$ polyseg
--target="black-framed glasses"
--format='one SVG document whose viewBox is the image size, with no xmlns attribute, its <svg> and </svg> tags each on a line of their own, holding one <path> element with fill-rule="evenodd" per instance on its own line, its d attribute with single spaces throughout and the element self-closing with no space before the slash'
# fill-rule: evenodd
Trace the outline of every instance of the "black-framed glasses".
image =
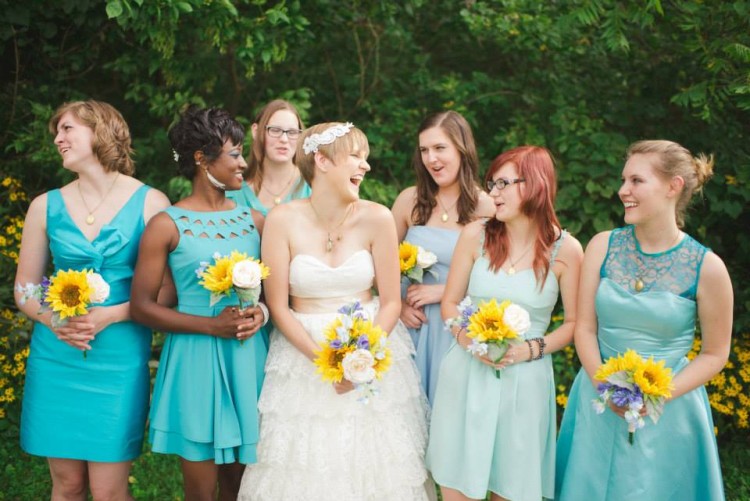
<svg viewBox="0 0 750 501">
<path fill-rule="evenodd" d="M 294 128 L 290 129 L 284 129 L 280 127 L 274 126 L 266 126 L 266 130 L 269 136 L 273 138 L 280 138 L 283 134 L 287 135 L 288 139 L 293 140 L 297 139 L 300 135 L 302 131 L 299 129 Z"/>
<path fill-rule="evenodd" d="M 489 179 L 486 183 L 487 192 L 491 192 L 495 186 L 500 191 L 508 186 L 513 184 L 525 182 L 525 179 L 521 178 L 511 179 L 500 178 L 496 180 Z"/>
</svg>

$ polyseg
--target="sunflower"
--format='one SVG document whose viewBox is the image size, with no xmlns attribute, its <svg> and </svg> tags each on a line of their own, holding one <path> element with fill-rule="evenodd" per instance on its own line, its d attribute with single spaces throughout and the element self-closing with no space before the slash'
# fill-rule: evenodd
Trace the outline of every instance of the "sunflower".
<svg viewBox="0 0 750 501">
<path fill-rule="evenodd" d="M 370 346 L 370 350 L 375 355 L 379 352 L 383 354 L 382 358 L 375 357 L 375 363 L 374 367 L 378 380 L 387 370 L 391 364 L 391 351 L 385 345 L 387 338 L 386 333 L 379 327 L 375 325 L 370 321 L 359 318 L 355 318 L 351 332 L 353 339 L 363 335 L 367 337 Z"/>
<path fill-rule="evenodd" d="M 511 302 L 505 301 L 498 305 L 494 298 L 487 302 L 481 302 L 477 310 L 469 319 L 469 323 L 467 336 L 481 342 L 495 340 L 502 341 L 519 337 L 516 332 L 508 327 L 503 320 L 504 311 Z"/>
<path fill-rule="evenodd" d="M 53 312 L 57 313 L 61 320 L 69 317 L 86 314 L 92 292 L 87 279 L 88 270 L 83 270 L 79 271 L 71 270 L 66 271 L 60 270 L 51 278 L 49 288 L 47 292 L 46 300 Z"/>
<path fill-rule="evenodd" d="M 215 294 L 222 295 L 220 294 L 229 295 L 232 289 L 232 272 L 235 264 L 244 260 L 248 260 L 256 262 L 260 265 L 261 271 L 261 278 L 264 279 L 268 277 L 270 271 L 268 267 L 259 260 L 249 257 L 246 253 L 242 253 L 237 251 L 231 251 L 230 256 L 215 256 L 214 263 L 206 268 L 201 274 L 202 279 L 199 283 L 206 289 Z"/>
<path fill-rule="evenodd" d="M 355 347 L 346 345 L 338 349 L 332 348 L 328 343 L 319 350 L 315 352 L 316 356 L 314 363 L 317 367 L 317 372 L 321 374 L 323 381 L 330 382 L 341 382 L 344 375 L 342 364 L 344 357 L 349 353 L 354 351 Z"/>
<path fill-rule="evenodd" d="M 671 368 L 666 368 L 664 359 L 656 363 L 652 356 L 649 359 L 643 362 L 639 368 L 635 370 L 633 377 L 634 383 L 637 384 L 645 396 L 654 397 L 663 397 L 667 398 L 671 396 L 672 380 Z"/>
<path fill-rule="evenodd" d="M 418 247 L 404 240 L 399 246 L 399 252 L 400 270 L 402 274 L 406 274 L 416 266 L 418 251 Z"/>
</svg>

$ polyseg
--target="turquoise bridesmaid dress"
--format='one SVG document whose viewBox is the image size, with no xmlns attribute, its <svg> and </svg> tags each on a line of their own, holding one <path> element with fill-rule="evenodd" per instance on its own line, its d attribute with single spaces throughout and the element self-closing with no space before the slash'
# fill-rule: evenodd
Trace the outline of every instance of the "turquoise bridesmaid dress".
<svg viewBox="0 0 750 501">
<path fill-rule="evenodd" d="M 255 463 L 259 429 L 257 403 L 264 377 L 264 366 L 267 353 L 266 345 L 261 335 L 257 334 L 243 342 L 203 334 L 169 333 L 164 343 L 155 384 L 150 419 L 149 437 L 155 452 L 176 454 L 190 461 L 212 460 L 217 464 L 238 462 L 246 464 Z M 166 208 L 166 213 L 172 218 L 180 233 L 179 243 L 169 256 L 169 266 L 172 272 L 178 296 L 177 311 L 200 316 L 216 316 L 227 306 L 238 305 L 239 301 L 234 294 L 209 307 L 210 293 L 200 285 L 196 272 L 202 261 L 211 263 L 215 252 L 227 256 L 233 249 L 257 258 L 259 254 L 260 238 L 254 227 L 250 209 L 239 205 L 234 210 L 215 212 L 197 212 L 175 207 Z"/>
<path fill-rule="evenodd" d="M 624 500 L 651 501 L 716 501 L 724 499 L 721 471 L 711 412 L 705 388 L 700 387 L 667 403 L 657 425 L 647 418 L 645 427 L 636 431 L 633 444 L 628 443 L 627 423 L 608 409 L 601 415 L 596 415 L 591 403 L 597 394 L 587 373 L 582 369 L 573 384 L 561 426 L 558 444 L 556 498 L 563 501 L 589 500 L 594 501 Z M 595 304 L 598 321 L 598 341 L 603 361 L 631 349 L 644 356 L 662 360 L 678 374 L 688 363 L 685 355 L 691 349 L 695 333 L 696 303 L 695 298 L 700 268 L 707 249 L 687 235 L 678 245 L 663 253 L 647 254 L 641 251 L 631 225 L 611 232 L 607 256 L 601 268 L 601 281 L 596 294 Z M 636 276 L 641 276 L 646 287 L 639 293 L 633 289 Z"/>
<path fill-rule="evenodd" d="M 501 379 L 497 378 L 493 369 L 475 359 L 454 341 L 443 361 L 433 409 L 426 463 L 438 485 L 458 490 L 470 498 L 485 499 L 488 490 L 513 501 L 538 501 L 543 498 L 552 498 L 554 493 L 555 417 L 555 391 L 551 356 L 546 355 L 540 360 L 513 365 L 501 372 Z M 474 263 L 467 292 L 475 304 L 494 298 L 498 301 L 510 300 L 526 309 L 530 313 L 531 329 L 525 334 L 528 339 L 545 336 L 559 293 L 559 287 L 555 274 L 550 270 L 540 291 L 533 269 L 526 269 L 509 276 L 503 269 L 497 272 L 490 271 L 488 258 L 483 253 Z M 551 256 L 553 262 L 566 233 L 554 245 Z"/>
<path fill-rule="evenodd" d="M 133 460 L 141 453 L 148 405 L 151 330 L 128 320 L 112 324 L 97 334 L 85 359 L 81 351 L 62 342 L 44 325 L 36 323 L 33 330 L 24 391 L 21 422 L 21 446 L 24 451 L 40 456 L 102 462 L 117 462 Z M 144 229 L 143 206 L 149 187 L 144 185 L 137 190 L 112 220 L 103 226 L 98 236 L 90 242 L 71 219 L 59 190 L 49 191 L 47 197 L 47 233 L 54 270 L 76 270 L 91 269 L 100 274 L 110 286 L 110 295 L 103 307 L 129 302 L 131 283 L 141 235 Z"/>
<path fill-rule="evenodd" d="M 242 188 L 239 190 L 226 191 L 226 197 L 235 201 L 240 205 L 246 206 L 256 210 L 266 216 L 270 209 L 262 204 L 252 188 L 245 182 L 243 182 Z M 281 203 L 286 203 L 292 200 L 299 199 L 309 198 L 311 191 L 310 186 L 302 180 L 300 186 L 299 182 L 285 197 Z"/>
<path fill-rule="evenodd" d="M 440 302 L 423 306 L 423 310 L 428 320 L 418 329 L 408 329 L 416 350 L 415 361 L 421 376 L 421 384 L 432 406 L 437 386 L 440 365 L 451 344 L 452 336 L 444 327 L 440 309 Z M 460 231 L 426 226 L 410 226 L 404 240 L 436 254 L 438 261 L 430 268 L 436 275 L 425 273 L 422 283 L 427 285 L 438 284 L 445 284 L 453 253 Z M 410 281 L 404 279 L 403 289 L 404 293 Z"/>
</svg>

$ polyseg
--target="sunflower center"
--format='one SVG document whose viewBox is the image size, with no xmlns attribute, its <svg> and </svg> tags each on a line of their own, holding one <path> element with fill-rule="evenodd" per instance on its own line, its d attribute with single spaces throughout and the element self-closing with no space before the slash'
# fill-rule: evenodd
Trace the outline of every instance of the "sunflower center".
<svg viewBox="0 0 750 501">
<path fill-rule="evenodd" d="M 60 294 L 60 299 L 63 304 L 68 307 L 74 307 L 79 304 L 80 294 L 80 289 L 78 285 L 68 285 L 63 288 Z"/>
</svg>

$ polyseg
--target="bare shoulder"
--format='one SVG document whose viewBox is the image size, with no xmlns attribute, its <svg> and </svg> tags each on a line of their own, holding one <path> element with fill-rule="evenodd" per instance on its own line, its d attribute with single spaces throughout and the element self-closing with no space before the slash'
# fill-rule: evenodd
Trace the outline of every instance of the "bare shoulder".
<svg viewBox="0 0 750 501">
<path fill-rule="evenodd" d="M 586 253 L 598 253 L 600 252 L 605 253 L 608 247 L 611 231 L 605 231 L 597 234 L 589 241 L 586 247 Z"/>
<path fill-rule="evenodd" d="M 163 210 L 171 205 L 169 198 L 164 193 L 157 189 L 150 187 L 146 195 L 144 204 L 146 209 L 151 212 L 152 215 Z"/>
<path fill-rule="evenodd" d="M 485 192 L 481 190 L 478 190 L 478 199 L 477 206 L 475 212 L 475 216 L 480 218 L 494 217 L 496 210 L 495 204 L 492 198 Z"/>
<path fill-rule="evenodd" d="M 580 260 L 583 255 L 583 249 L 581 243 L 575 237 L 568 233 L 560 245 L 558 253 L 558 258 L 564 261 L 571 259 L 575 259 Z"/>
<path fill-rule="evenodd" d="M 460 239 L 465 240 L 478 240 L 484 232 L 487 219 L 483 218 L 471 222 L 464 226 L 461 231 L 460 235 Z"/>
<path fill-rule="evenodd" d="M 416 186 L 410 186 L 401 191 L 394 202 L 393 207 L 395 210 L 397 207 L 402 208 L 412 208 L 416 200 Z"/>
<path fill-rule="evenodd" d="M 704 283 L 710 287 L 714 285 L 720 286 L 724 286 L 728 283 L 731 289 L 731 281 L 726 266 L 723 261 L 718 255 L 711 251 L 706 253 L 701 266 L 700 273 L 699 282 Z"/>
<path fill-rule="evenodd" d="M 371 224 L 394 224 L 394 220 L 391 211 L 385 206 L 375 202 L 365 200 L 361 200 L 355 203 L 358 215 L 358 218 L 361 222 Z"/>
<path fill-rule="evenodd" d="M 409 217 L 416 202 L 416 186 L 411 186 L 401 191 L 401 192 L 397 197 L 393 204 L 392 209 L 393 216 L 398 220 L 408 222 Z"/>
</svg>

